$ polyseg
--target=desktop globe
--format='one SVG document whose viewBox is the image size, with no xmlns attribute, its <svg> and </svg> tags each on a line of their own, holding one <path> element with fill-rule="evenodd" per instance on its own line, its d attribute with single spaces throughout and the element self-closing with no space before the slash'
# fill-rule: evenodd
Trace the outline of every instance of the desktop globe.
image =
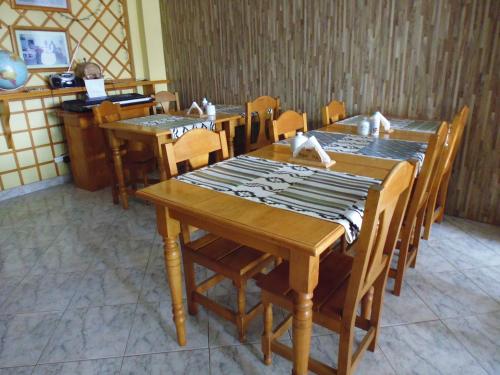
<svg viewBox="0 0 500 375">
<path fill-rule="evenodd" d="M 26 82 L 28 78 L 28 72 L 27 67 L 25 63 L 21 58 L 9 51 L 5 50 L 0 50 L 0 90 L 13 90 L 22 87 Z"/>
</svg>

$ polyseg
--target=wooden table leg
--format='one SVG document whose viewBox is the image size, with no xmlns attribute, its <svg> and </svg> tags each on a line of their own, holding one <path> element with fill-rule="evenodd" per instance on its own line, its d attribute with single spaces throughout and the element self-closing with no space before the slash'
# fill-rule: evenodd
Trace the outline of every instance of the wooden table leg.
<svg viewBox="0 0 500 375">
<path fill-rule="evenodd" d="M 179 222 L 169 217 L 168 209 L 158 205 L 156 208 L 158 230 L 164 241 L 164 255 L 167 278 L 171 294 L 173 318 L 176 328 L 178 345 L 182 346 L 186 345 L 185 315 L 183 305 L 181 263 L 181 254 L 177 242 L 180 231 L 180 226 Z"/>
<path fill-rule="evenodd" d="M 128 197 L 126 189 L 125 180 L 123 170 L 123 165 L 121 157 L 120 148 L 120 142 L 114 134 L 112 130 L 107 131 L 110 145 L 111 146 L 114 166 L 114 172 L 116 177 L 116 181 L 118 185 L 119 196 L 120 196 L 122 206 L 124 209 L 128 209 Z"/>
<path fill-rule="evenodd" d="M 290 277 L 289 281 L 292 288 L 296 293 L 293 311 L 293 369 L 292 374 L 297 375 L 306 375 L 308 372 L 308 361 L 309 357 L 312 328 L 312 310 L 313 304 L 312 302 L 313 292 L 318 282 L 319 257 L 311 257 L 298 252 L 291 254 L 290 261 Z"/>
</svg>

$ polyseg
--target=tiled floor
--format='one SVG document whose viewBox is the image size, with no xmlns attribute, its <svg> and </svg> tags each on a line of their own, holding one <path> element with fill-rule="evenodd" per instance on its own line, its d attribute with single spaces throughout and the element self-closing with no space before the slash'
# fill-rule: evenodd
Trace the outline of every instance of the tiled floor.
<svg viewBox="0 0 500 375">
<path fill-rule="evenodd" d="M 262 365 L 259 342 L 262 325 L 260 317 L 251 324 L 247 345 L 239 345 L 233 326 L 201 309 L 198 316 L 187 318 L 188 344 L 183 349 L 177 346 L 170 311 L 170 297 L 165 278 L 160 240 L 156 233 L 153 207 L 132 199 L 128 212 L 112 204 L 109 191 L 91 193 L 76 189 L 71 185 L 65 185 L 0 203 L 0 375 L 43 374 L 290 374 L 291 364 L 276 355 L 272 367 Z M 434 226 L 431 240 L 423 243 L 416 270 L 409 270 L 401 298 L 386 293 L 383 327 L 377 351 L 365 355 L 358 374 L 500 374 L 500 228 L 449 217 L 443 224 Z M 338 336 L 315 326 L 312 351 L 318 359 L 335 362 Z M 232 302 L 234 295 L 228 285 L 222 285 L 210 293 L 222 301 Z M 259 292 L 251 287 L 249 300 L 257 300 Z"/>
</svg>

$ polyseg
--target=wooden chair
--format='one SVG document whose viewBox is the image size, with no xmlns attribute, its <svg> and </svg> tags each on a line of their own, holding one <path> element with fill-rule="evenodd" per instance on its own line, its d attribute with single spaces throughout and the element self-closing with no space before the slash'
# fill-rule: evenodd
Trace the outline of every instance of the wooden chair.
<svg viewBox="0 0 500 375">
<path fill-rule="evenodd" d="M 174 92 L 174 93 L 166 91 L 160 91 L 153 95 L 153 98 L 154 96 L 156 102 L 159 103 L 162 108 L 164 114 L 165 113 L 169 113 L 170 109 L 170 103 L 175 102 L 176 109 L 174 110 L 179 111 L 180 111 L 180 105 L 179 96 L 178 92 Z M 155 113 L 156 111 L 156 107 L 154 107 Z"/>
<path fill-rule="evenodd" d="M 270 255 L 211 234 L 206 235 L 196 240 L 191 241 L 189 228 L 181 223 L 181 245 L 183 253 L 184 271 L 188 306 L 188 310 L 191 315 L 197 314 L 197 304 L 200 304 L 227 320 L 236 324 L 240 341 L 244 341 L 248 323 L 263 309 L 260 303 L 253 307 L 247 313 L 245 288 L 246 289 L 247 280 L 258 275 L 264 267 L 270 264 L 274 258 Z M 219 160 L 228 158 L 228 151 L 225 131 L 215 132 L 204 129 L 195 129 L 186 133 L 174 143 L 164 145 L 164 153 L 166 161 L 166 168 L 171 177 L 178 175 L 177 162 L 188 161 L 192 169 L 196 169 L 208 164 L 210 152 L 217 152 Z M 219 304 L 205 296 L 204 292 L 221 282 L 225 278 L 231 279 L 237 290 L 237 311 L 233 311 Z M 195 279 L 194 262 L 215 272 L 215 275 L 197 285 Z"/>
<path fill-rule="evenodd" d="M 285 139 L 296 136 L 297 131 L 303 132 L 307 132 L 307 116 L 305 112 L 301 114 L 297 112 L 289 110 L 283 113 L 279 116 L 277 120 L 272 120 L 271 131 L 271 138 L 273 143 L 279 141 L 281 136 Z"/>
<path fill-rule="evenodd" d="M 440 222 L 443 220 L 445 208 L 448 186 L 452 171 L 453 164 L 460 146 L 469 111 L 468 107 L 464 106 L 459 113 L 455 116 L 451 126 L 449 137 L 438 167 L 438 173 L 431 188 L 424 224 L 424 239 L 429 239 L 431 227 L 434 222 Z"/>
<path fill-rule="evenodd" d="M 346 111 L 344 102 L 332 100 L 331 102 L 322 108 L 322 120 L 323 126 L 331 125 L 335 122 L 346 118 Z"/>
<path fill-rule="evenodd" d="M 149 185 L 148 174 L 155 170 L 155 161 L 153 152 L 147 148 L 144 144 L 138 142 L 134 143 L 130 143 L 121 147 L 122 163 L 130 184 L 142 183 L 145 187 Z M 118 121 L 122 118 L 119 104 L 115 104 L 109 101 L 104 101 L 99 105 L 92 108 L 95 120 L 99 124 Z M 112 189 L 113 201 L 116 205 L 119 203 L 117 183 L 112 156 L 108 147 L 108 158 L 112 172 Z"/>
<path fill-rule="evenodd" d="M 334 369 L 314 359 L 309 358 L 309 370 L 321 374 L 353 374 L 366 349 L 374 352 L 378 336 L 385 287 L 392 254 L 398 235 L 413 183 L 415 166 L 408 162 L 401 162 L 396 165 L 381 185 L 376 185 L 370 188 L 366 202 L 362 228 L 352 256 L 341 252 L 332 251 L 320 259 L 318 284 L 313 293 L 313 322 L 340 334 L 338 357 L 338 368 Z M 294 294 L 289 285 L 289 269 L 288 262 L 284 262 L 257 282 L 262 289 L 262 300 L 264 307 L 264 332 L 262 338 L 262 348 L 265 364 L 271 364 L 271 351 L 289 359 L 293 359 L 293 349 L 276 340 L 291 326 Z M 291 315 L 272 332 L 272 308 L 273 304 L 289 311 Z M 357 315 L 358 308 L 367 295 L 372 293 L 372 309 L 368 319 Z M 354 330 L 356 326 L 367 332 L 357 350 L 353 353 Z"/>
<path fill-rule="evenodd" d="M 268 137 L 270 122 L 278 117 L 280 109 L 280 99 L 267 96 L 262 96 L 255 99 L 254 101 L 246 103 L 245 122 L 246 153 L 255 150 L 271 143 L 270 138 L 270 134 Z M 258 129 L 257 138 L 253 143 L 252 138 L 252 127 L 254 118 L 257 120 Z"/>
<path fill-rule="evenodd" d="M 429 196 L 432 181 L 436 178 L 438 171 L 439 157 L 441 156 L 448 131 L 448 126 L 446 122 L 443 122 L 435 134 L 430 138 L 422 167 L 416 181 L 415 188 L 410 199 L 409 206 L 402 226 L 400 238 L 397 245 L 398 253 L 398 260 L 396 268 L 391 268 L 388 276 L 395 279 L 393 293 L 398 296 L 400 295 L 405 273 L 410 264 L 413 268 L 416 263 L 422 226 Z"/>
</svg>

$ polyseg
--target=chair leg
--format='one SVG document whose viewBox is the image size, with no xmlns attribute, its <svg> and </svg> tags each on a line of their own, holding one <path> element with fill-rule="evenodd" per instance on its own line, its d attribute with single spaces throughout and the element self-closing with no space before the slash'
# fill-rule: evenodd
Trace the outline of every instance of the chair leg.
<svg viewBox="0 0 500 375">
<path fill-rule="evenodd" d="M 188 307 L 188 311 L 190 315 L 197 315 L 198 311 L 198 306 L 194 300 L 193 295 L 196 289 L 195 273 L 194 268 L 194 263 L 186 253 L 184 253 L 183 256 L 184 273 L 186 289 L 187 301 Z"/>
<path fill-rule="evenodd" d="M 393 294 L 397 296 L 401 295 L 402 284 L 403 286 L 403 281 L 407 265 L 406 263 L 407 261 L 409 245 L 409 238 L 404 238 L 400 248 L 398 261 L 395 280 Z"/>
<path fill-rule="evenodd" d="M 264 312 L 263 316 L 264 322 L 264 330 L 261 343 L 262 345 L 262 351 L 264 355 L 264 362 L 267 366 L 272 364 L 271 343 L 273 339 L 273 333 L 272 329 L 273 321 L 272 304 L 267 302 L 263 302 Z"/>
<path fill-rule="evenodd" d="M 344 325 L 341 329 L 340 334 L 339 348 L 338 357 L 338 364 L 337 375 L 347 375 L 351 374 L 350 370 L 352 365 L 352 357 L 353 335 L 353 331 L 351 327 L 344 327 Z"/>
<path fill-rule="evenodd" d="M 424 221 L 425 209 L 424 209 L 417 215 L 416 228 L 417 228 L 412 243 L 412 249 L 415 253 L 415 254 L 412 261 L 410 265 L 411 268 L 415 268 L 416 264 L 416 260 L 418 255 L 420 238 L 421 233 L 421 229 L 423 225 Z"/>
<path fill-rule="evenodd" d="M 440 207 L 440 212 L 437 218 L 436 217 L 436 222 L 440 223 L 442 222 L 444 218 L 445 206 L 447 195 L 448 187 L 451 176 L 451 171 L 449 171 L 443 178 L 441 183 L 439 189 L 437 200 L 437 206 Z"/>
<path fill-rule="evenodd" d="M 242 285 L 237 285 L 237 302 L 238 306 L 237 313 L 237 318 L 236 318 L 239 337 L 240 342 L 246 342 L 246 323 L 245 319 L 246 315 L 246 281 L 240 284 Z"/>
<path fill-rule="evenodd" d="M 362 299 L 361 304 L 361 314 L 365 319 L 370 320 L 372 313 L 372 309 L 374 292 L 374 288 L 372 287 L 371 287 L 366 294 Z"/>
<path fill-rule="evenodd" d="M 380 320 L 383 302 L 387 279 L 387 273 L 383 272 L 379 277 L 374 284 L 373 288 L 374 292 L 373 297 L 373 301 L 374 301 L 372 313 L 370 320 L 371 326 L 375 328 L 375 334 L 373 339 L 369 345 L 367 349 L 372 352 L 375 351 L 378 339 L 380 324 Z"/>
</svg>

